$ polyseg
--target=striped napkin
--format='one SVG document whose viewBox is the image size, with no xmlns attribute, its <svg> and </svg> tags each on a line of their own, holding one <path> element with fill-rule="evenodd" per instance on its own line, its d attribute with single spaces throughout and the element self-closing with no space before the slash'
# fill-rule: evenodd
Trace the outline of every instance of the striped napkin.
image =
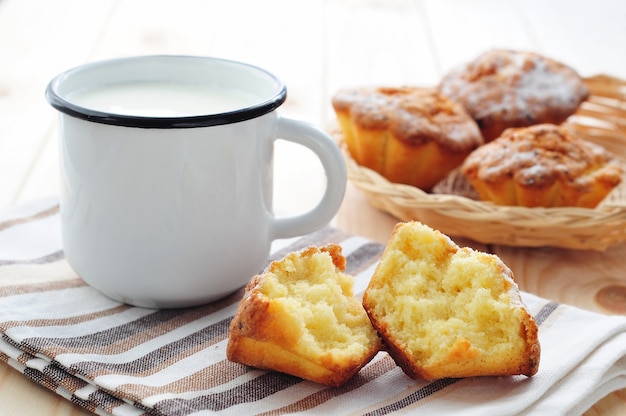
<svg viewBox="0 0 626 416">
<path fill-rule="evenodd" d="M 377 415 L 410 413 L 429 414 L 509 415 L 518 414 L 580 414 L 608 393 L 626 386 L 626 317 L 600 315 L 523 293 L 523 298 L 539 323 L 542 357 L 539 373 L 530 379 L 522 376 L 447 379 L 432 382 L 409 380 L 384 351 L 380 353 L 349 382 L 341 388 L 330 388 L 283 374 L 260 371 L 227 361 L 225 355 L 229 324 L 243 293 L 243 289 L 220 301 L 200 307 L 176 310 L 156 310 L 128 306 L 109 299 L 89 287 L 73 273 L 64 259 L 59 232 L 59 214 L 56 198 L 50 198 L 0 212 L 0 358 L 32 380 L 97 414 L 130 415 L 184 415 L 213 414 L 234 415 L 322 414 Z M 329 227 L 305 237 L 274 242 L 272 257 L 277 258 L 311 244 L 340 243 L 347 258 L 348 272 L 356 277 L 356 293 L 363 293 L 383 247 L 365 239 Z"/>
</svg>

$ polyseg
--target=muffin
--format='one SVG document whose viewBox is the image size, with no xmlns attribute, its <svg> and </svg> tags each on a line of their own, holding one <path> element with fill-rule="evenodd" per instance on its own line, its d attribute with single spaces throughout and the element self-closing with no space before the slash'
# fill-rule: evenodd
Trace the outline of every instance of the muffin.
<svg viewBox="0 0 626 416">
<path fill-rule="evenodd" d="M 533 52 L 495 49 L 485 53 L 468 63 L 454 68 L 441 79 L 439 86 L 439 91 L 462 104 L 477 123 L 486 142 L 496 139 L 505 129 L 512 127 L 523 127 L 543 123 L 560 124 L 576 111 L 582 102 L 587 99 L 589 92 L 583 81 L 576 71 L 560 62 Z"/>
<path fill-rule="evenodd" d="M 461 164 L 469 153 L 483 143 L 478 127 L 462 106 L 434 90 L 414 87 L 398 88 L 381 88 L 348 89 L 340 91 L 333 97 L 332 102 L 349 153 L 358 164 L 374 170 L 392 182 L 412 185 L 428 191 L 450 171 Z"/>
<path fill-rule="evenodd" d="M 445 235 L 418 222 L 409 222 L 396 225 L 363 298 L 363 304 L 374 326 L 385 343 L 390 355 L 406 374 L 412 378 L 429 380 L 453 377 L 516 375 L 533 376 L 538 370 L 540 355 L 537 325 L 522 301 L 511 271 L 497 256 L 459 247 Z"/>
<path fill-rule="evenodd" d="M 536 126 L 508 129 L 497 139 L 475 150 L 461 166 L 461 170 L 468 181 L 477 192 L 481 200 L 490 201 L 498 205 L 506 205 L 530 207 L 579 207 L 592 208 L 596 206 L 621 182 L 623 170 L 617 159 L 603 147 L 584 140 L 562 127 L 551 124 L 541 124 Z"/>
<path fill-rule="evenodd" d="M 271 263 L 263 273 L 252 278 L 246 287 L 244 296 L 231 323 L 227 348 L 227 358 L 232 361 L 257 368 L 282 372 L 329 386 L 340 386 L 346 382 L 374 357 L 381 347 L 380 339 L 371 324 L 360 301 L 353 295 L 353 278 L 345 273 L 345 260 L 338 245 L 329 245 L 321 248 L 311 247 L 299 252 L 286 255 L 283 259 Z"/>
</svg>

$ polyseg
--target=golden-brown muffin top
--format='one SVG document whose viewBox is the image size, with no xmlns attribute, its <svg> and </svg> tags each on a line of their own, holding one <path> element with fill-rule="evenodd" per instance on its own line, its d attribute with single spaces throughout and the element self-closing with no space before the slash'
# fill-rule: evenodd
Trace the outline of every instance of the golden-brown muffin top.
<svg viewBox="0 0 626 416">
<path fill-rule="evenodd" d="M 478 127 L 462 106 L 439 93 L 435 90 L 416 87 L 390 88 L 380 87 L 378 88 L 358 88 L 339 91 L 332 99 L 332 104 L 336 112 L 349 112 L 351 118 L 356 125 L 365 130 L 388 130 L 396 138 L 412 145 L 421 145 L 434 140 L 450 151 L 457 152 L 470 150 L 483 143 Z"/>
<path fill-rule="evenodd" d="M 461 103 L 476 120 L 496 115 L 505 120 L 524 118 L 541 120 L 547 114 L 558 114 L 566 116 L 574 112 L 588 96 L 588 90 L 578 73 L 567 65 L 533 52 L 496 49 L 485 52 L 470 62 L 456 67 L 443 77 L 439 85 L 439 90 L 444 94 Z"/>
<path fill-rule="evenodd" d="M 559 181 L 572 186 L 580 187 L 581 191 L 589 188 L 593 181 L 601 181 L 616 186 L 621 180 L 622 168 L 612 154 L 602 147 L 577 137 L 571 132 L 559 126 L 550 124 L 542 124 L 528 127 L 507 129 L 499 138 L 479 148 L 470 154 L 462 166 L 463 173 L 487 182 L 513 180 L 522 186 L 535 187 L 549 186 Z"/>
</svg>

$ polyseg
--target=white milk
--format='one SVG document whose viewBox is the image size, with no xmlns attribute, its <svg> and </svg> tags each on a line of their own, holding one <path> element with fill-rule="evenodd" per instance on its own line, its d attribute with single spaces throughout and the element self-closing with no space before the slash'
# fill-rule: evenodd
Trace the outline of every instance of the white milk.
<svg viewBox="0 0 626 416">
<path fill-rule="evenodd" d="M 94 110 L 113 114 L 150 117 L 171 117 L 192 116 L 216 114 L 228 112 L 258 104 L 261 100 L 256 96 L 245 91 L 210 85 L 201 85 L 179 82 L 129 82 L 98 86 L 74 92 L 67 96 L 68 101 L 83 107 Z"/>
</svg>

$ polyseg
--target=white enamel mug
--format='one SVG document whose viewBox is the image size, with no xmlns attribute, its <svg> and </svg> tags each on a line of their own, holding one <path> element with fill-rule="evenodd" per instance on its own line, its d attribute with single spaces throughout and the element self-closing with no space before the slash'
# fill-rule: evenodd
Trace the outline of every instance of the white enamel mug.
<svg viewBox="0 0 626 416">
<path fill-rule="evenodd" d="M 286 100 L 286 87 L 274 76 L 261 68 L 238 62 L 206 57 L 176 56 L 143 56 L 91 63 L 60 74 L 51 81 L 46 91 L 47 100 L 60 114 L 61 212 L 62 239 L 66 259 L 77 274 L 89 284 L 111 298 L 137 306 L 161 308 L 186 307 L 214 301 L 238 289 L 266 266 L 271 243 L 274 239 L 298 236 L 319 229 L 329 222 L 339 209 L 346 187 L 345 165 L 337 145 L 327 134 L 307 123 L 281 117 L 276 110 Z M 273 144 L 278 138 L 309 147 L 319 158 L 327 176 L 327 187 L 319 204 L 308 212 L 288 218 L 275 218 L 273 211 Z M 213 112 L 183 108 L 179 113 L 169 112 L 177 100 L 155 96 L 146 100 L 165 113 L 143 114 L 122 96 L 108 97 L 109 106 L 80 100 L 81 93 L 93 89 L 110 92 L 142 83 L 172 85 L 181 83 L 197 91 L 213 88 L 234 89 L 249 95 L 254 100 Z M 117 104 L 128 104 L 127 108 L 118 109 Z"/>
</svg>

